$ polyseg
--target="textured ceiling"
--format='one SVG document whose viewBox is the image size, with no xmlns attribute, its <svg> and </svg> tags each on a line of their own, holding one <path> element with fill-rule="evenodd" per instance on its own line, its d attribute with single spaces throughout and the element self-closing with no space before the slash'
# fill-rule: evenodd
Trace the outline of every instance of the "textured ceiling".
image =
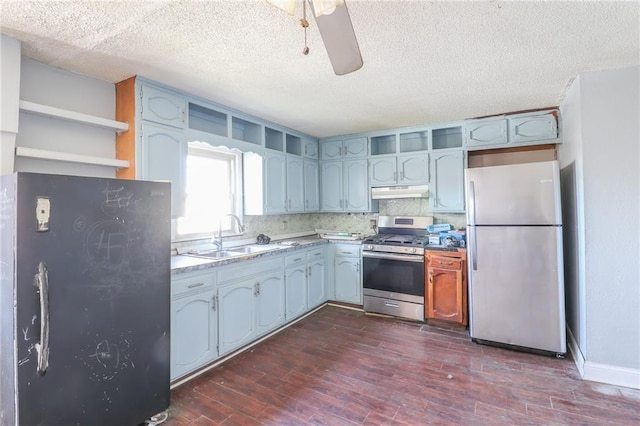
<svg viewBox="0 0 640 426">
<path fill-rule="evenodd" d="M 302 2 L 298 4 L 295 18 L 262 1 L 38 1 L 1 1 L 1 32 L 22 41 L 23 54 L 41 62 L 114 83 L 133 75 L 140 75 L 318 137 L 437 122 L 557 105 L 568 81 L 581 72 L 640 64 L 639 2 L 506 2 L 368 1 L 346 0 L 365 64 L 362 69 L 344 76 L 335 76 L 313 19 L 308 34 L 310 55 L 302 55 L 303 33 L 298 21 L 302 12 Z"/>
</svg>

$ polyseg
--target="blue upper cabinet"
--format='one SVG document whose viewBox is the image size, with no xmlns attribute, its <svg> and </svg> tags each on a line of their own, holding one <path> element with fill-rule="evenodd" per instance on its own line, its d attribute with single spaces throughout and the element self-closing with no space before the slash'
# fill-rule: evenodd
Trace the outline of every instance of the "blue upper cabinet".
<svg viewBox="0 0 640 426">
<path fill-rule="evenodd" d="M 303 151 L 302 153 L 304 157 L 309 159 L 318 160 L 318 145 L 317 141 L 303 137 L 302 141 L 303 147 Z"/>
<path fill-rule="evenodd" d="M 322 161 L 333 160 L 338 160 L 352 158 L 361 158 L 367 156 L 367 137 L 354 137 L 350 138 L 323 141 L 320 146 L 320 156 Z"/>
<path fill-rule="evenodd" d="M 367 137 L 356 137 L 352 138 L 344 139 L 343 144 L 343 158 L 361 158 L 367 156 Z"/>
<path fill-rule="evenodd" d="M 557 119 L 554 113 L 532 115 L 523 117 L 511 118 L 508 120 L 509 124 L 509 138 L 511 143 L 521 143 L 533 141 L 552 140 L 558 137 Z"/>
<path fill-rule="evenodd" d="M 181 216 L 183 212 L 185 192 L 187 144 L 182 131 L 152 124 L 142 124 L 141 129 L 142 139 L 141 178 L 147 180 L 169 181 L 171 183 L 172 217 Z"/>
<path fill-rule="evenodd" d="M 150 86 L 142 85 L 141 90 L 141 105 L 142 119 L 174 127 L 185 128 L 185 120 L 187 109 L 187 102 L 185 98 L 176 94 L 160 90 Z"/>
<path fill-rule="evenodd" d="M 507 120 L 505 119 L 482 120 L 465 123 L 464 128 L 464 134 L 466 147 L 500 145 L 507 144 L 508 140 L 507 127 Z"/>
</svg>

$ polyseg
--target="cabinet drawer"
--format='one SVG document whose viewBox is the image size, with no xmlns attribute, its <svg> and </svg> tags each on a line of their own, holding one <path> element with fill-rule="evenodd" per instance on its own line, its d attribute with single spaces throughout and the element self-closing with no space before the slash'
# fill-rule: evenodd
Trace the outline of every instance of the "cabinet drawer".
<svg viewBox="0 0 640 426">
<path fill-rule="evenodd" d="M 213 289 L 215 282 L 215 277 L 214 273 L 207 273 L 205 274 L 201 274 L 185 276 L 186 277 L 179 276 L 171 280 L 171 298 L 173 299 Z"/>
<path fill-rule="evenodd" d="M 429 259 L 429 267 L 436 267 L 441 268 L 458 270 L 462 269 L 462 259 L 458 258 L 439 256 L 431 256 Z"/>
<path fill-rule="evenodd" d="M 231 267 L 218 271 L 218 281 L 220 284 L 237 281 L 260 274 L 266 271 L 277 269 L 282 269 L 283 265 L 282 261 L 282 257 L 279 257 L 265 261 L 253 260 L 248 260 L 239 262 L 239 266 L 235 265 Z"/>
<path fill-rule="evenodd" d="M 318 248 L 320 249 L 315 249 L 307 251 L 307 260 L 312 260 L 320 258 L 324 258 L 325 254 L 325 249 L 323 248 Z"/>
<path fill-rule="evenodd" d="M 285 267 L 287 267 L 291 265 L 298 264 L 303 262 L 307 259 L 306 258 L 304 251 L 300 250 L 295 253 L 287 256 L 285 258 Z"/>
<path fill-rule="evenodd" d="M 358 246 L 338 245 L 335 248 L 335 255 L 338 256 L 346 256 L 359 257 L 360 255 L 360 247 Z"/>
</svg>

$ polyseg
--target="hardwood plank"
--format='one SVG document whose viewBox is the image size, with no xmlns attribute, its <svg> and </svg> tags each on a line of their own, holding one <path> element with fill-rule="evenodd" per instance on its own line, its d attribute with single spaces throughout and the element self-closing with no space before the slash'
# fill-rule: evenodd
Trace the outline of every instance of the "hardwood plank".
<svg viewBox="0 0 640 426">
<path fill-rule="evenodd" d="M 260 344 L 174 390 L 167 425 L 171 426 L 220 424 L 227 425 L 263 424 L 272 425 L 366 425 L 469 424 L 478 425 L 519 424 L 554 425 L 637 424 L 640 412 L 640 391 L 582 381 L 572 360 L 547 357 L 486 346 L 471 342 L 466 332 L 417 323 L 366 315 L 358 311 L 327 306 Z"/>
</svg>

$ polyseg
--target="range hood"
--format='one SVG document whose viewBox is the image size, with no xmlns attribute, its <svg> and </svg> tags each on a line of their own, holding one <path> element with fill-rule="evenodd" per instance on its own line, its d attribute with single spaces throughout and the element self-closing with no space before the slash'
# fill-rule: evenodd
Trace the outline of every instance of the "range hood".
<svg viewBox="0 0 640 426">
<path fill-rule="evenodd" d="M 416 185 L 414 186 L 404 186 L 382 187 L 377 187 L 371 188 L 371 193 L 372 199 L 389 199 L 412 198 L 428 198 L 428 185 Z"/>
</svg>

